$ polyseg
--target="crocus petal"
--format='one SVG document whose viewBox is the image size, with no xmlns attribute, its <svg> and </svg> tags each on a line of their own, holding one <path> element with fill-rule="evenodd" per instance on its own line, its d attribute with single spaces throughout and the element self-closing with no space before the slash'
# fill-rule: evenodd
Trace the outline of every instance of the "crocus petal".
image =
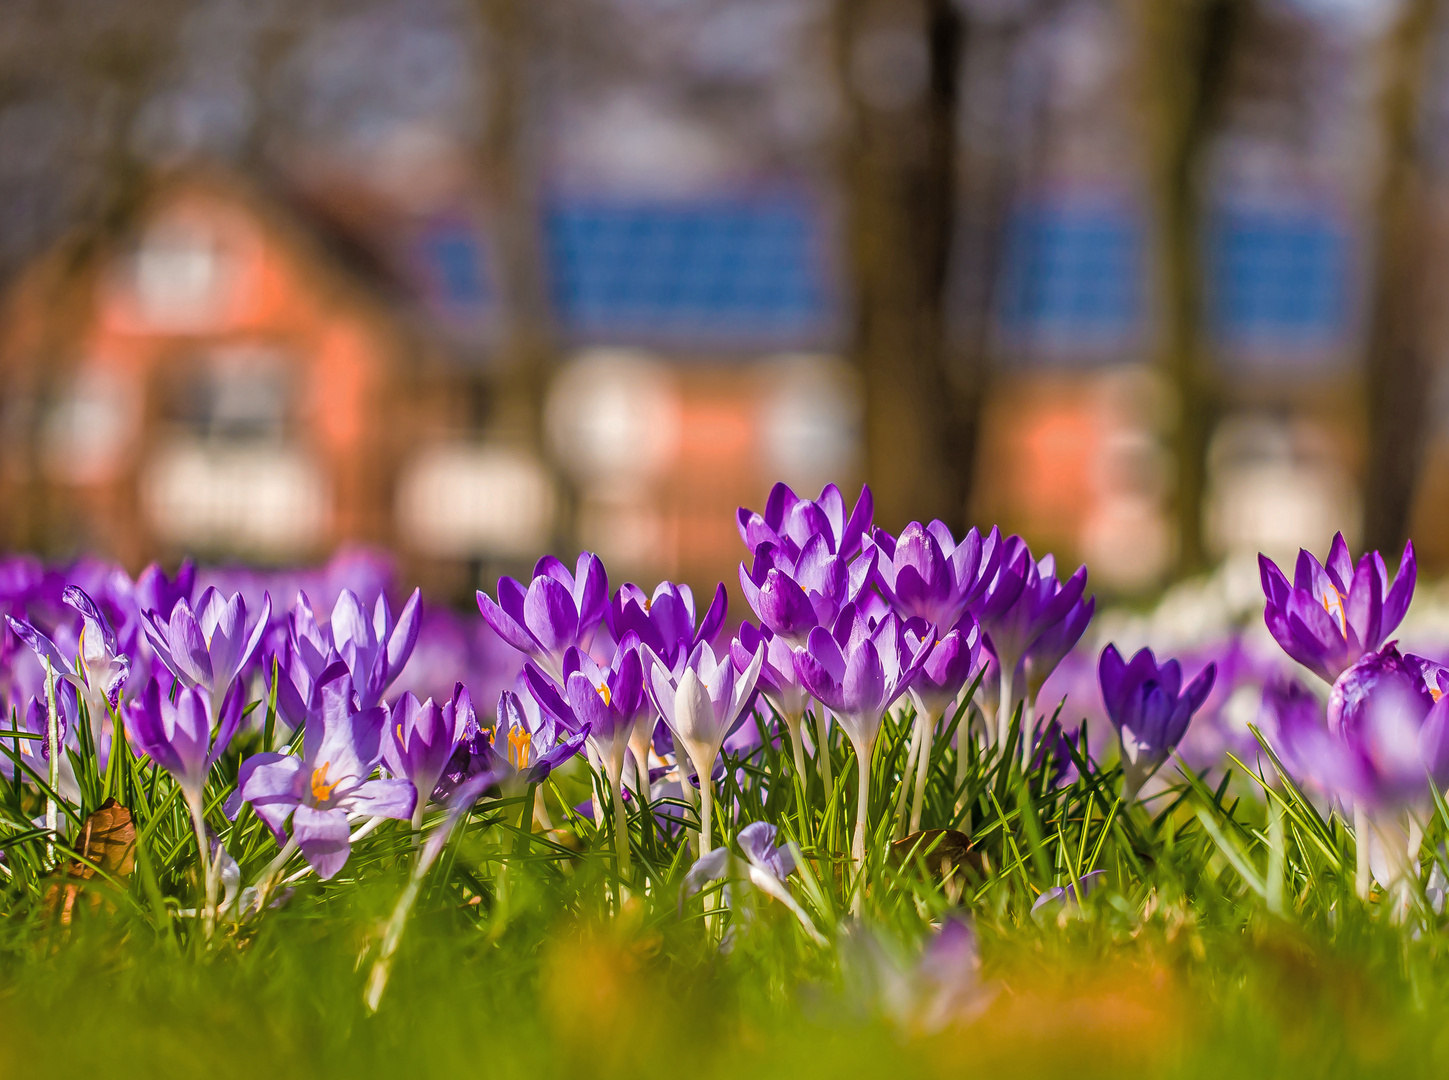
<svg viewBox="0 0 1449 1080">
<path fill-rule="evenodd" d="M 727 871 L 730 854 L 728 848 L 721 847 L 704 854 L 695 862 L 686 875 L 683 887 L 686 895 L 694 895 L 709 882 L 723 877 Z"/>
<path fill-rule="evenodd" d="M 717 585 L 715 594 L 711 604 L 699 626 L 698 632 L 694 636 L 690 646 L 702 643 L 712 644 L 716 639 L 727 616 L 728 606 L 728 594 L 722 582 Z"/>
<path fill-rule="evenodd" d="M 207 757 L 205 767 L 208 771 L 220 759 L 237 731 L 244 714 L 246 693 L 241 683 L 235 683 L 223 701 L 211 750 Z"/>
<path fill-rule="evenodd" d="M 675 735 L 687 744 L 715 745 L 722 740 L 725 733 L 720 730 L 716 712 L 706 687 L 693 668 L 687 668 L 681 677 L 675 696 L 675 705 L 671 728 Z M 707 770 L 713 762 L 695 760 L 694 764 L 698 770 Z"/>
<path fill-rule="evenodd" d="M 524 609 L 527 629 L 546 652 L 560 654 L 568 647 L 577 643 L 579 628 L 578 614 L 573 597 L 566 587 L 551 577 L 534 578 L 528 589 Z"/>
<path fill-rule="evenodd" d="M 260 753 L 244 760 L 239 771 L 236 797 L 228 802 L 226 809 L 228 816 L 234 818 L 243 802 L 250 803 L 257 814 L 272 831 L 278 845 L 285 842 L 284 826 L 288 816 L 300 802 L 306 769 L 304 763 L 296 756 L 273 753 Z"/>
<path fill-rule="evenodd" d="M 476 594 L 476 600 L 483 618 L 488 625 L 507 645 L 526 655 L 537 657 L 541 650 L 537 642 L 521 623 L 484 592 L 480 590 Z M 504 594 L 505 582 L 509 582 L 517 588 L 518 582 L 506 578 L 499 581 L 500 597 Z"/>
<path fill-rule="evenodd" d="M 419 796 L 414 784 L 405 779 L 373 779 L 360 784 L 344 802 L 344 809 L 354 814 L 385 817 L 407 820 L 413 815 Z"/>
<path fill-rule="evenodd" d="M 296 807 L 293 816 L 293 836 L 306 859 L 321 880 L 330 880 L 345 864 L 350 854 L 350 835 L 346 811 L 336 808 L 318 809 L 302 804 Z"/>
<path fill-rule="evenodd" d="M 173 610 L 166 637 L 169 650 L 168 654 L 173 660 L 175 674 L 190 685 L 211 686 L 213 679 L 213 670 L 207 645 L 201 629 L 194 614 L 184 602 L 179 602 Z"/>
<path fill-rule="evenodd" d="M 415 589 L 404 606 L 386 642 L 383 685 L 376 691 L 380 695 L 403 670 L 415 647 L 420 632 L 422 611 L 420 589 Z"/>
<path fill-rule="evenodd" d="M 1339 589 L 1343 591 L 1355 573 L 1350 552 L 1341 531 L 1336 533 L 1331 543 L 1329 555 L 1324 568 Z"/>
<path fill-rule="evenodd" d="M 67 662 L 49 637 L 27 622 L 17 620 L 6 615 L 6 621 L 12 631 L 22 642 L 28 646 L 44 661 L 48 660 L 53 671 L 57 674 L 73 672 L 73 666 Z"/>
<path fill-rule="evenodd" d="M 238 671 L 246 666 L 260 645 L 262 639 L 268 628 L 271 618 L 271 602 L 269 592 L 264 592 L 262 606 L 258 614 L 256 622 L 239 654 L 234 671 Z"/>
<path fill-rule="evenodd" d="M 1292 588 L 1286 577 L 1274 562 L 1265 555 L 1259 554 L 1260 577 L 1263 590 L 1269 604 L 1275 607 L 1282 607 L 1286 604 Z"/>
<path fill-rule="evenodd" d="M 675 721 L 675 706 L 677 687 L 670 670 L 656 657 L 651 657 L 649 667 L 649 681 L 648 688 L 650 696 L 666 725 L 673 731 Z"/>
<path fill-rule="evenodd" d="M 1392 634 L 1399 625 L 1406 613 L 1415 590 L 1417 575 L 1417 561 L 1413 545 L 1410 541 L 1405 547 L 1397 573 L 1384 599 L 1380 631 L 1385 636 Z"/>
</svg>

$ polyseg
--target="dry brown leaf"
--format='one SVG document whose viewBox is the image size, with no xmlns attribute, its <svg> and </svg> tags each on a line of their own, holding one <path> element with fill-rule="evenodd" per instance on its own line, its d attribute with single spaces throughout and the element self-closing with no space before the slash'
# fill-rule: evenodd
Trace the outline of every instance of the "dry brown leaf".
<svg viewBox="0 0 1449 1080">
<path fill-rule="evenodd" d="M 952 870 L 966 868 L 979 877 L 983 872 L 982 855 L 972 848 L 971 840 L 965 833 L 950 829 L 933 829 L 913 833 L 892 844 L 892 860 L 899 864 L 909 859 L 921 859 L 932 876 L 944 880 Z"/>
<path fill-rule="evenodd" d="M 45 894 L 44 909 L 47 916 L 59 914 L 61 925 L 70 925 L 76 899 L 82 888 L 78 883 L 94 878 L 98 868 L 112 879 L 123 880 L 133 871 L 135 859 L 136 832 L 130 811 L 111 797 L 86 818 L 72 846 L 80 858 L 72 858 L 64 869 L 64 881 L 53 883 Z M 93 910 L 99 906 L 100 897 L 93 894 L 88 899 Z"/>
</svg>

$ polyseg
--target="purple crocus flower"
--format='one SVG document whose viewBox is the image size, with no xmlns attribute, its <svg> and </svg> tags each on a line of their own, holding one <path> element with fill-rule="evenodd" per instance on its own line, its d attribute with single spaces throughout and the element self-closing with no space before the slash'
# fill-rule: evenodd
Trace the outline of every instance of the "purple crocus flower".
<svg viewBox="0 0 1449 1080">
<path fill-rule="evenodd" d="M 110 711 L 115 709 L 131 667 L 129 657 L 117 654 L 117 642 L 109 621 L 96 607 L 90 597 L 76 586 L 67 586 L 62 594 L 66 603 L 80 612 L 83 622 L 76 655 L 68 660 L 49 637 L 27 622 L 21 622 L 6 616 L 11 629 L 44 662 L 48 663 L 55 678 L 70 684 L 87 708 L 95 747 L 104 761 L 107 749 L 102 745 L 102 737 L 107 725 Z"/>
<path fill-rule="evenodd" d="M 1026 682 L 1027 701 L 1034 704 L 1042 686 L 1069 653 L 1076 647 L 1095 612 L 1095 596 L 1078 599 L 1059 620 L 1046 627 L 1027 648 L 1022 661 Z"/>
<path fill-rule="evenodd" d="M 953 1025 L 964 1025 L 976 1020 L 992 1001 L 994 989 L 981 981 L 981 965 L 975 932 L 963 915 L 947 915 L 938 931 L 928 936 L 918 957 L 906 958 L 871 931 L 859 926 L 850 929 L 842 940 L 844 966 L 863 997 L 887 1016 L 898 1028 L 914 1035 L 933 1034 Z"/>
<path fill-rule="evenodd" d="M 817 944 L 824 945 L 826 941 L 807 914 L 791 894 L 786 884 L 788 877 L 796 869 L 797 860 L 793 845 L 788 843 L 776 844 L 778 833 L 777 826 L 764 822 L 753 822 L 739 830 L 736 839 L 745 859 L 738 860 L 726 845 L 701 855 L 686 875 L 684 889 L 685 895 L 693 895 L 711 881 L 726 878 L 740 879 L 781 903 L 797 918 L 806 932 Z M 726 885 L 725 896 L 730 897 L 730 886 Z M 737 910 L 736 917 L 742 917 L 744 913 Z"/>
<path fill-rule="evenodd" d="M 848 561 L 859 552 L 871 527 L 873 515 L 873 496 L 868 486 L 863 487 L 854 509 L 848 513 L 843 496 L 834 484 L 826 485 L 818 500 L 803 499 L 784 483 L 777 483 L 769 495 L 764 513 L 760 514 L 741 507 L 737 514 L 737 526 L 747 548 L 753 552 L 763 543 L 770 543 L 791 559 L 796 559 L 814 536 L 822 536 L 826 541 L 830 552 Z"/>
<path fill-rule="evenodd" d="M 1064 908 L 1070 904 L 1076 904 L 1080 898 L 1075 884 L 1069 881 L 1062 885 L 1045 889 L 1032 905 L 1031 914 L 1036 917 L 1043 909 Z M 1105 879 L 1105 871 L 1098 869 L 1083 874 L 1079 880 L 1082 897 L 1090 894 Z"/>
<path fill-rule="evenodd" d="M 555 557 L 543 557 L 535 567 L 533 579 L 527 587 L 512 577 L 499 578 L 497 602 L 480 590 L 476 598 L 484 619 L 505 643 L 532 659 L 553 681 L 562 683 L 564 654 L 572 647 L 587 651 L 609 605 L 607 576 L 601 561 L 594 554 L 581 553 L 573 576 Z"/>
<path fill-rule="evenodd" d="M 1263 687 L 1259 711 L 1262 730 L 1281 754 L 1291 754 L 1291 740 L 1293 735 L 1309 726 L 1326 729 L 1325 704 L 1296 678 L 1279 676 L 1269 679 Z"/>
<path fill-rule="evenodd" d="M 717 656 L 709 644 L 699 643 L 692 652 L 682 670 L 677 676 L 657 657 L 650 657 L 648 691 L 677 744 L 684 749 L 699 778 L 701 795 L 700 854 L 708 853 L 712 846 L 711 819 L 713 800 L 711 774 L 723 743 L 745 713 L 754 694 L 765 651 L 761 647 L 743 673 L 737 673 L 729 655 Z"/>
<path fill-rule="evenodd" d="M 163 693 L 158 679 L 151 677 L 139 700 L 126 709 L 125 724 L 133 744 L 174 777 L 181 789 L 192 818 L 201 861 L 205 900 L 203 912 L 205 934 L 210 937 L 215 919 L 219 864 L 214 856 L 205 817 L 204 793 L 207 777 L 235 733 L 243 715 L 244 692 L 240 683 L 232 684 L 220 709 L 214 708 L 206 688 L 174 687 L 174 696 Z M 219 722 L 213 739 L 212 714 L 219 714 Z"/>
<path fill-rule="evenodd" d="M 811 632 L 807 646 L 795 655 L 796 669 L 806 689 L 832 712 L 855 746 L 859 776 L 859 796 L 853 853 L 858 868 L 864 863 L 871 760 L 885 710 L 910 687 L 934 642 L 921 640 L 915 649 L 909 648 L 898 617 L 892 612 L 876 624 L 852 607 L 842 613 L 833 636 L 820 626 Z"/>
<path fill-rule="evenodd" d="M 359 707 L 366 709 L 380 703 L 382 696 L 406 667 L 418 639 L 422 620 L 419 589 L 414 591 L 395 621 L 384 594 L 379 594 L 370 622 L 359 598 L 349 589 L 342 589 L 327 625 L 318 624 L 306 592 L 300 591 L 286 624 L 286 634 L 274 658 L 281 678 L 276 687 L 278 713 L 293 729 L 303 723 L 308 713 L 317 707 L 317 683 L 323 671 L 339 660 L 346 663 L 360 692 Z M 271 690 L 272 661 L 264 666 L 264 677 Z"/>
<path fill-rule="evenodd" d="M 506 766 L 528 784 L 542 783 L 558 767 L 578 754 L 591 733 L 591 724 L 585 721 L 575 730 L 571 730 L 552 716 L 542 711 L 531 693 L 519 694 L 505 690 L 500 694 L 493 740 L 496 754 L 500 740 L 506 741 Z"/>
<path fill-rule="evenodd" d="M 235 733 L 243 715 L 244 695 L 239 684 L 233 684 L 219 710 L 220 720 L 213 737 L 211 721 L 212 710 L 207 691 L 201 688 L 177 687 L 174 700 L 162 688 L 160 681 L 153 676 L 148 682 L 140 697 L 126 708 L 123 719 L 132 745 L 169 773 L 180 786 L 189 806 L 200 808 L 206 781 L 212 767 L 221 757 Z"/>
<path fill-rule="evenodd" d="M 797 866 L 794 854 L 789 844 L 776 845 L 777 826 L 764 822 L 754 822 L 741 829 L 736 838 L 751 870 L 768 876 L 769 881 L 776 885 L 782 884 Z M 685 891 L 689 894 L 696 892 L 706 883 L 726 876 L 731 854 L 728 847 L 721 847 L 700 858 L 685 876 Z"/>
<path fill-rule="evenodd" d="M 306 716 L 318 706 L 317 683 L 323 671 L 341 659 L 332 645 L 331 636 L 319 626 L 306 593 L 299 590 L 293 609 L 288 616 L 286 637 L 282 640 L 279 651 L 263 665 L 263 674 L 268 691 L 272 691 L 273 661 L 280 677 L 275 687 L 278 714 L 293 729 L 305 723 Z"/>
<path fill-rule="evenodd" d="M 916 678 L 910 683 L 909 692 L 918 714 L 929 716 L 934 721 L 942 717 L 946 709 L 975 674 L 981 643 L 980 626 L 968 615 L 949 632 L 942 635 L 933 624 L 918 618 L 907 621 L 902 628 L 906 649 L 913 653 L 924 648 L 924 656 Z"/>
<path fill-rule="evenodd" d="M 866 619 L 853 607 L 843 612 L 833 635 L 820 627 L 811 632 L 806 648 L 795 654 L 796 671 L 807 691 L 829 708 L 851 739 L 861 759 L 870 757 L 885 710 L 910 687 L 934 642 L 920 638 L 913 650 L 907 643 L 899 618 L 892 612 L 876 624 Z"/>
<path fill-rule="evenodd" d="M 1210 693 L 1216 674 L 1216 665 L 1210 662 L 1184 689 L 1180 664 L 1174 659 L 1159 665 L 1151 649 L 1143 648 L 1127 663 L 1111 643 L 1104 649 L 1099 662 L 1100 688 L 1108 716 L 1119 735 L 1124 776 L 1123 800 L 1131 803 L 1144 782 L 1161 766 L 1186 732 L 1192 717 Z"/>
<path fill-rule="evenodd" d="M 692 590 L 686 586 L 662 581 L 651 596 L 630 582 L 621 586 L 607 612 L 607 625 L 615 642 L 631 641 L 641 644 L 675 670 L 680 671 L 695 646 L 700 643 L 715 645 L 728 611 L 728 597 L 723 583 L 718 584 L 711 604 L 696 628 L 696 611 Z M 634 728 L 630 743 L 641 793 L 653 799 L 649 760 L 650 738 L 656 724 L 651 722 L 652 717 L 641 716 Z"/>
<path fill-rule="evenodd" d="M 510 768 L 506 760 L 494 750 L 493 740 L 496 734 L 480 727 L 469 692 L 462 683 L 457 682 L 450 700 L 443 708 L 451 713 L 456 729 L 460 732 L 459 741 L 434 790 L 433 797 L 436 801 L 450 805 L 456 793 L 475 777 L 485 774 L 496 779 L 508 774 Z"/>
<path fill-rule="evenodd" d="M 333 664 L 319 679 L 320 708 L 306 718 L 302 755 L 262 752 L 243 761 L 239 774 L 237 791 L 226 808 L 233 817 L 243 802 L 250 803 L 281 845 L 285 840 L 284 824 L 292 818 L 292 838 L 322 880 L 329 879 L 342 868 L 350 854 L 349 815 L 411 819 L 419 795 L 406 779 L 370 779 L 382 756 L 382 734 L 388 716 L 382 707 L 358 710 L 352 677 L 344 663 Z"/>
<path fill-rule="evenodd" d="M 832 628 L 843 607 L 859 598 L 873 572 L 877 552 L 873 546 L 851 562 L 831 551 L 828 538 L 822 534 L 808 540 L 797 557 L 791 557 L 786 550 L 767 542 L 755 548 L 753 566 L 747 571 L 743 562 L 739 568 L 739 581 L 746 599 L 763 626 L 797 648 L 802 647 L 815 627 Z"/>
<path fill-rule="evenodd" d="M 799 680 L 794 663 L 794 651 L 784 639 L 775 635 L 767 628 L 758 628 L 747 622 L 741 625 L 735 638 L 730 641 L 730 654 L 737 672 L 742 673 L 748 669 L 763 648 L 764 655 L 757 682 L 758 688 L 774 709 L 788 723 L 798 723 L 806 708 L 807 692 Z"/>
<path fill-rule="evenodd" d="M 1275 691 L 1274 712 L 1277 723 L 1277 743 L 1289 768 L 1325 793 L 1346 803 L 1382 813 L 1425 804 L 1431 795 L 1429 785 L 1449 786 L 1449 700 L 1433 697 L 1414 659 L 1402 656 L 1392 643 L 1359 659 L 1336 680 L 1326 711 L 1301 686 Z"/>
<path fill-rule="evenodd" d="M 405 692 L 393 705 L 388 723 L 388 730 L 382 741 L 382 758 L 387 771 L 394 777 L 406 778 L 419 793 L 412 819 L 414 829 L 421 828 L 423 811 L 437 789 L 440 780 L 464 734 L 463 726 L 468 716 L 456 707 L 457 691 L 453 700 L 440 707 L 431 697 L 421 703 L 411 692 Z"/>
<path fill-rule="evenodd" d="M 570 649 L 565 657 L 562 694 L 535 666 L 525 665 L 525 676 L 530 690 L 540 708 L 571 731 L 580 731 L 587 725 L 590 731 L 588 742 L 598 756 L 611 783 L 618 783 L 621 778 L 630 737 L 636 724 L 651 711 L 644 685 L 642 660 L 636 642 L 630 637 L 617 650 L 613 661 L 607 668 L 577 649 Z"/>
<path fill-rule="evenodd" d="M 616 851 L 621 874 L 628 875 L 631 862 L 622 784 L 625 759 L 636 725 L 652 711 L 644 687 L 643 668 L 636 637 L 628 634 L 616 651 L 613 663 L 607 669 L 576 648 L 566 651 L 563 666 L 563 693 L 531 663 L 524 668 L 528 684 L 540 707 L 572 731 L 587 730 L 587 743 L 597 757 L 612 788 Z"/>
<path fill-rule="evenodd" d="M 359 707 L 364 711 L 378 704 L 386 691 L 401 673 L 413 651 L 419 633 L 421 606 L 420 590 L 415 589 L 394 622 L 385 594 L 379 594 L 370 622 L 360 600 L 352 590 L 343 588 L 331 614 L 332 645 L 351 672 L 359 697 Z"/>
<path fill-rule="evenodd" d="M 1004 542 L 1002 559 L 995 578 L 974 611 L 986 636 L 986 642 L 998 662 L 1001 675 L 997 722 L 997 743 L 1005 745 L 1015 700 L 1013 685 L 1018 664 L 1041 635 L 1074 613 L 1084 592 L 1087 576 L 1086 567 L 1081 567 L 1064 583 L 1057 581 L 1054 556 L 1049 555 L 1036 562 L 1021 537 L 1011 536 Z"/>
<path fill-rule="evenodd" d="M 183 600 L 189 602 L 193 593 L 196 576 L 196 566 L 192 560 L 188 559 L 182 562 L 174 578 L 169 577 L 159 563 L 151 563 L 141 573 L 136 580 L 133 591 L 138 613 L 154 611 L 163 619 L 168 620 L 177 603 Z"/>
<path fill-rule="evenodd" d="M 1355 566 L 1341 533 L 1334 536 L 1326 566 L 1306 550 L 1300 550 L 1292 585 L 1272 560 L 1259 555 L 1261 579 L 1266 601 L 1264 622 L 1285 653 L 1331 684 L 1343 671 L 1367 653 L 1377 650 L 1404 618 L 1416 584 L 1417 564 L 1412 543 L 1406 544 L 1395 579 L 1390 585 L 1384 561 L 1379 552 L 1365 553 Z"/>
<path fill-rule="evenodd" d="M 458 753 L 467 753 L 469 763 L 464 771 L 488 771 L 497 777 L 506 795 L 517 794 L 523 786 L 541 784 L 560 766 L 577 755 L 586 743 L 591 730 L 587 723 L 574 730 L 542 710 L 528 687 L 526 674 L 520 673 L 518 692 L 507 690 L 500 692 L 495 727 L 490 731 L 484 731 L 468 738 Z M 553 828 L 542 791 L 534 791 L 533 818 L 546 829 Z M 450 765 L 450 783 L 454 767 Z"/>
<path fill-rule="evenodd" d="M 144 613 L 146 635 L 159 659 L 187 687 L 206 689 L 213 708 L 219 707 L 237 676 L 256 650 L 267 627 L 271 610 L 270 595 L 264 596 L 262 612 L 249 631 L 246 625 L 246 603 L 238 593 L 225 600 L 216 589 L 209 587 L 201 595 L 195 613 L 185 599 L 177 600 L 168 621 L 153 610 Z"/>
<path fill-rule="evenodd" d="M 758 654 L 763 656 L 757 679 L 757 688 L 784 723 L 790 735 L 796 773 L 803 782 L 805 775 L 802 724 L 807 702 L 807 694 L 795 669 L 794 651 L 784 639 L 749 623 L 743 623 L 730 645 L 730 657 L 737 673 L 746 672 Z"/>
<path fill-rule="evenodd" d="M 1418 853 L 1422 838 L 1422 812 L 1430 806 L 1431 788 L 1449 785 L 1449 699 L 1436 695 L 1424 681 L 1420 658 L 1401 656 L 1392 643 L 1361 657 L 1338 677 L 1328 699 L 1326 724 L 1320 722 L 1319 712 L 1301 701 L 1301 694 L 1287 700 L 1277 710 L 1278 745 L 1290 769 L 1353 811 L 1358 864 L 1357 881 L 1359 895 L 1367 899 L 1373 878 L 1386 886 L 1399 886 L 1399 905 L 1410 903 L 1409 878 L 1418 873 Z"/>
<path fill-rule="evenodd" d="M 930 769 L 931 750 L 936 726 L 950 705 L 975 673 L 981 641 L 980 626 L 968 615 L 964 615 L 950 632 L 940 637 L 937 627 L 923 618 L 914 618 L 903 626 L 906 648 L 913 653 L 925 648 L 921 666 L 908 691 L 915 706 L 915 719 L 904 770 L 907 775 L 915 768 L 915 780 L 909 828 L 912 833 L 919 830 Z M 896 815 L 898 832 L 902 821 L 908 784 L 902 784 Z"/>
<path fill-rule="evenodd" d="M 906 1022 L 914 1031 L 938 1031 L 953 1023 L 966 1023 L 976 1018 L 989 1006 L 993 992 L 980 981 L 981 964 L 976 936 L 972 925 L 960 915 L 948 915 L 935 934 L 928 939 L 913 973 L 914 1003 Z"/>
<path fill-rule="evenodd" d="M 41 737 L 37 739 L 10 739 L 4 741 L 8 750 L 30 761 L 25 763 L 43 777 L 46 773 L 35 762 L 49 763 L 48 731 L 49 713 L 47 700 L 43 694 L 30 696 L 24 708 L 17 705 L 12 714 L 9 709 L 3 711 L 11 714 L 17 730 Z M 76 713 L 76 699 L 74 687 L 67 683 L 59 683 L 56 688 L 56 697 L 58 718 L 57 733 L 57 747 L 64 746 L 71 727 L 71 717 Z M 0 774 L 12 779 L 17 771 L 10 755 L 0 756 Z"/>
<path fill-rule="evenodd" d="M 622 584 L 607 611 L 606 618 L 609 630 L 615 641 L 620 643 L 630 632 L 672 668 L 687 657 L 696 645 L 703 642 L 713 645 L 727 616 L 728 598 L 723 582 L 718 585 L 710 606 L 696 630 L 696 615 L 693 594 L 688 585 L 677 585 L 668 581 L 659 583 L 651 597 L 633 583 Z"/>
<path fill-rule="evenodd" d="M 945 524 L 936 519 L 928 527 L 912 521 L 896 540 L 877 527 L 873 538 L 881 553 L 876 562 L 874 580 L 884 597 L 902 619 L 922 618 L 944 633 L 955 627 L 969 607 L 981 599 L 995 575 L 1002 555 L 1002 540 L 996 527 L 985 538 L 973 527 L 958 545 Z"/>
</svg>

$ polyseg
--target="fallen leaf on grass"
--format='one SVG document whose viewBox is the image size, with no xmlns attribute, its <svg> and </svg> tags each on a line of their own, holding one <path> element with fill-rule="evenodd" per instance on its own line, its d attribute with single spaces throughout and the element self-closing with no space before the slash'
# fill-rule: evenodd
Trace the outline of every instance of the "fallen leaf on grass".
<svg viewBox="0 0 1449 1080">
<path fill-rule="evenodd" d="M 44 910 L 47 917 L 58 915 L 61 925 L 70 925 L 76 900 L 84 886 L 78 883 L 92 879 L 99 870 L 112 879 L 123 880 L 131 874 L 135 862 L 136 832 L 130 811 L 111 797 L 86 818 L 72 846 L 79 857 L 70 859 L 64 870 L 64 880 L 50 885 L 44 897 Z M 93 911 L 99 907 L 101 897 L 92 893 L 88 900 Z"/>
</svg>

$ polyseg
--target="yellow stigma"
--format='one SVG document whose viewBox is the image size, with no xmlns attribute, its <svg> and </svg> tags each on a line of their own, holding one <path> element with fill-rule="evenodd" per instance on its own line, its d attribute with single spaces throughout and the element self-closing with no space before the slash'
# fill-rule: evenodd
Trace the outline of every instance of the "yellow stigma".
<svg viewBox="0 0 1449 1080">
<path fill-rule="evenodd" d="M 1331 616 L 1337 616 L 1341 633 L 1347 634 L 1346 616 L 1344 604 L 1344 595 L 1331 583 L 1328 587 L 1332 594 L 1323 596 L 1322 602 L 1325 609 Z"/>
<path fill-rule="evenodd" d="M 1444 696 L 1444 691 L 1435 686 L 1428 688 L 1434 701 L 1437 702 Z"/>
<path fill-rule="evenodd" d="M 509 747 L 509 761 L 519 770 L 526 768 L 530 764 L 531 748 L 531 733 L 521 728 L 511 728 L 508 735 Z"/>
<path fill-rule="evenodd" d="M 326 783 L 327 773 L 330 762 L 323 762 L 319 767 L 313 770 L 311 780 L 311 789 L 314 799 L 320 802 L 325 802 L 339 782 Z"/>
<path fill-rule="evenodd" d="M 597 689 L 606 706 L 611 706 L 611 690 L 606 682 L 598 685 Z"/>
</svg>

